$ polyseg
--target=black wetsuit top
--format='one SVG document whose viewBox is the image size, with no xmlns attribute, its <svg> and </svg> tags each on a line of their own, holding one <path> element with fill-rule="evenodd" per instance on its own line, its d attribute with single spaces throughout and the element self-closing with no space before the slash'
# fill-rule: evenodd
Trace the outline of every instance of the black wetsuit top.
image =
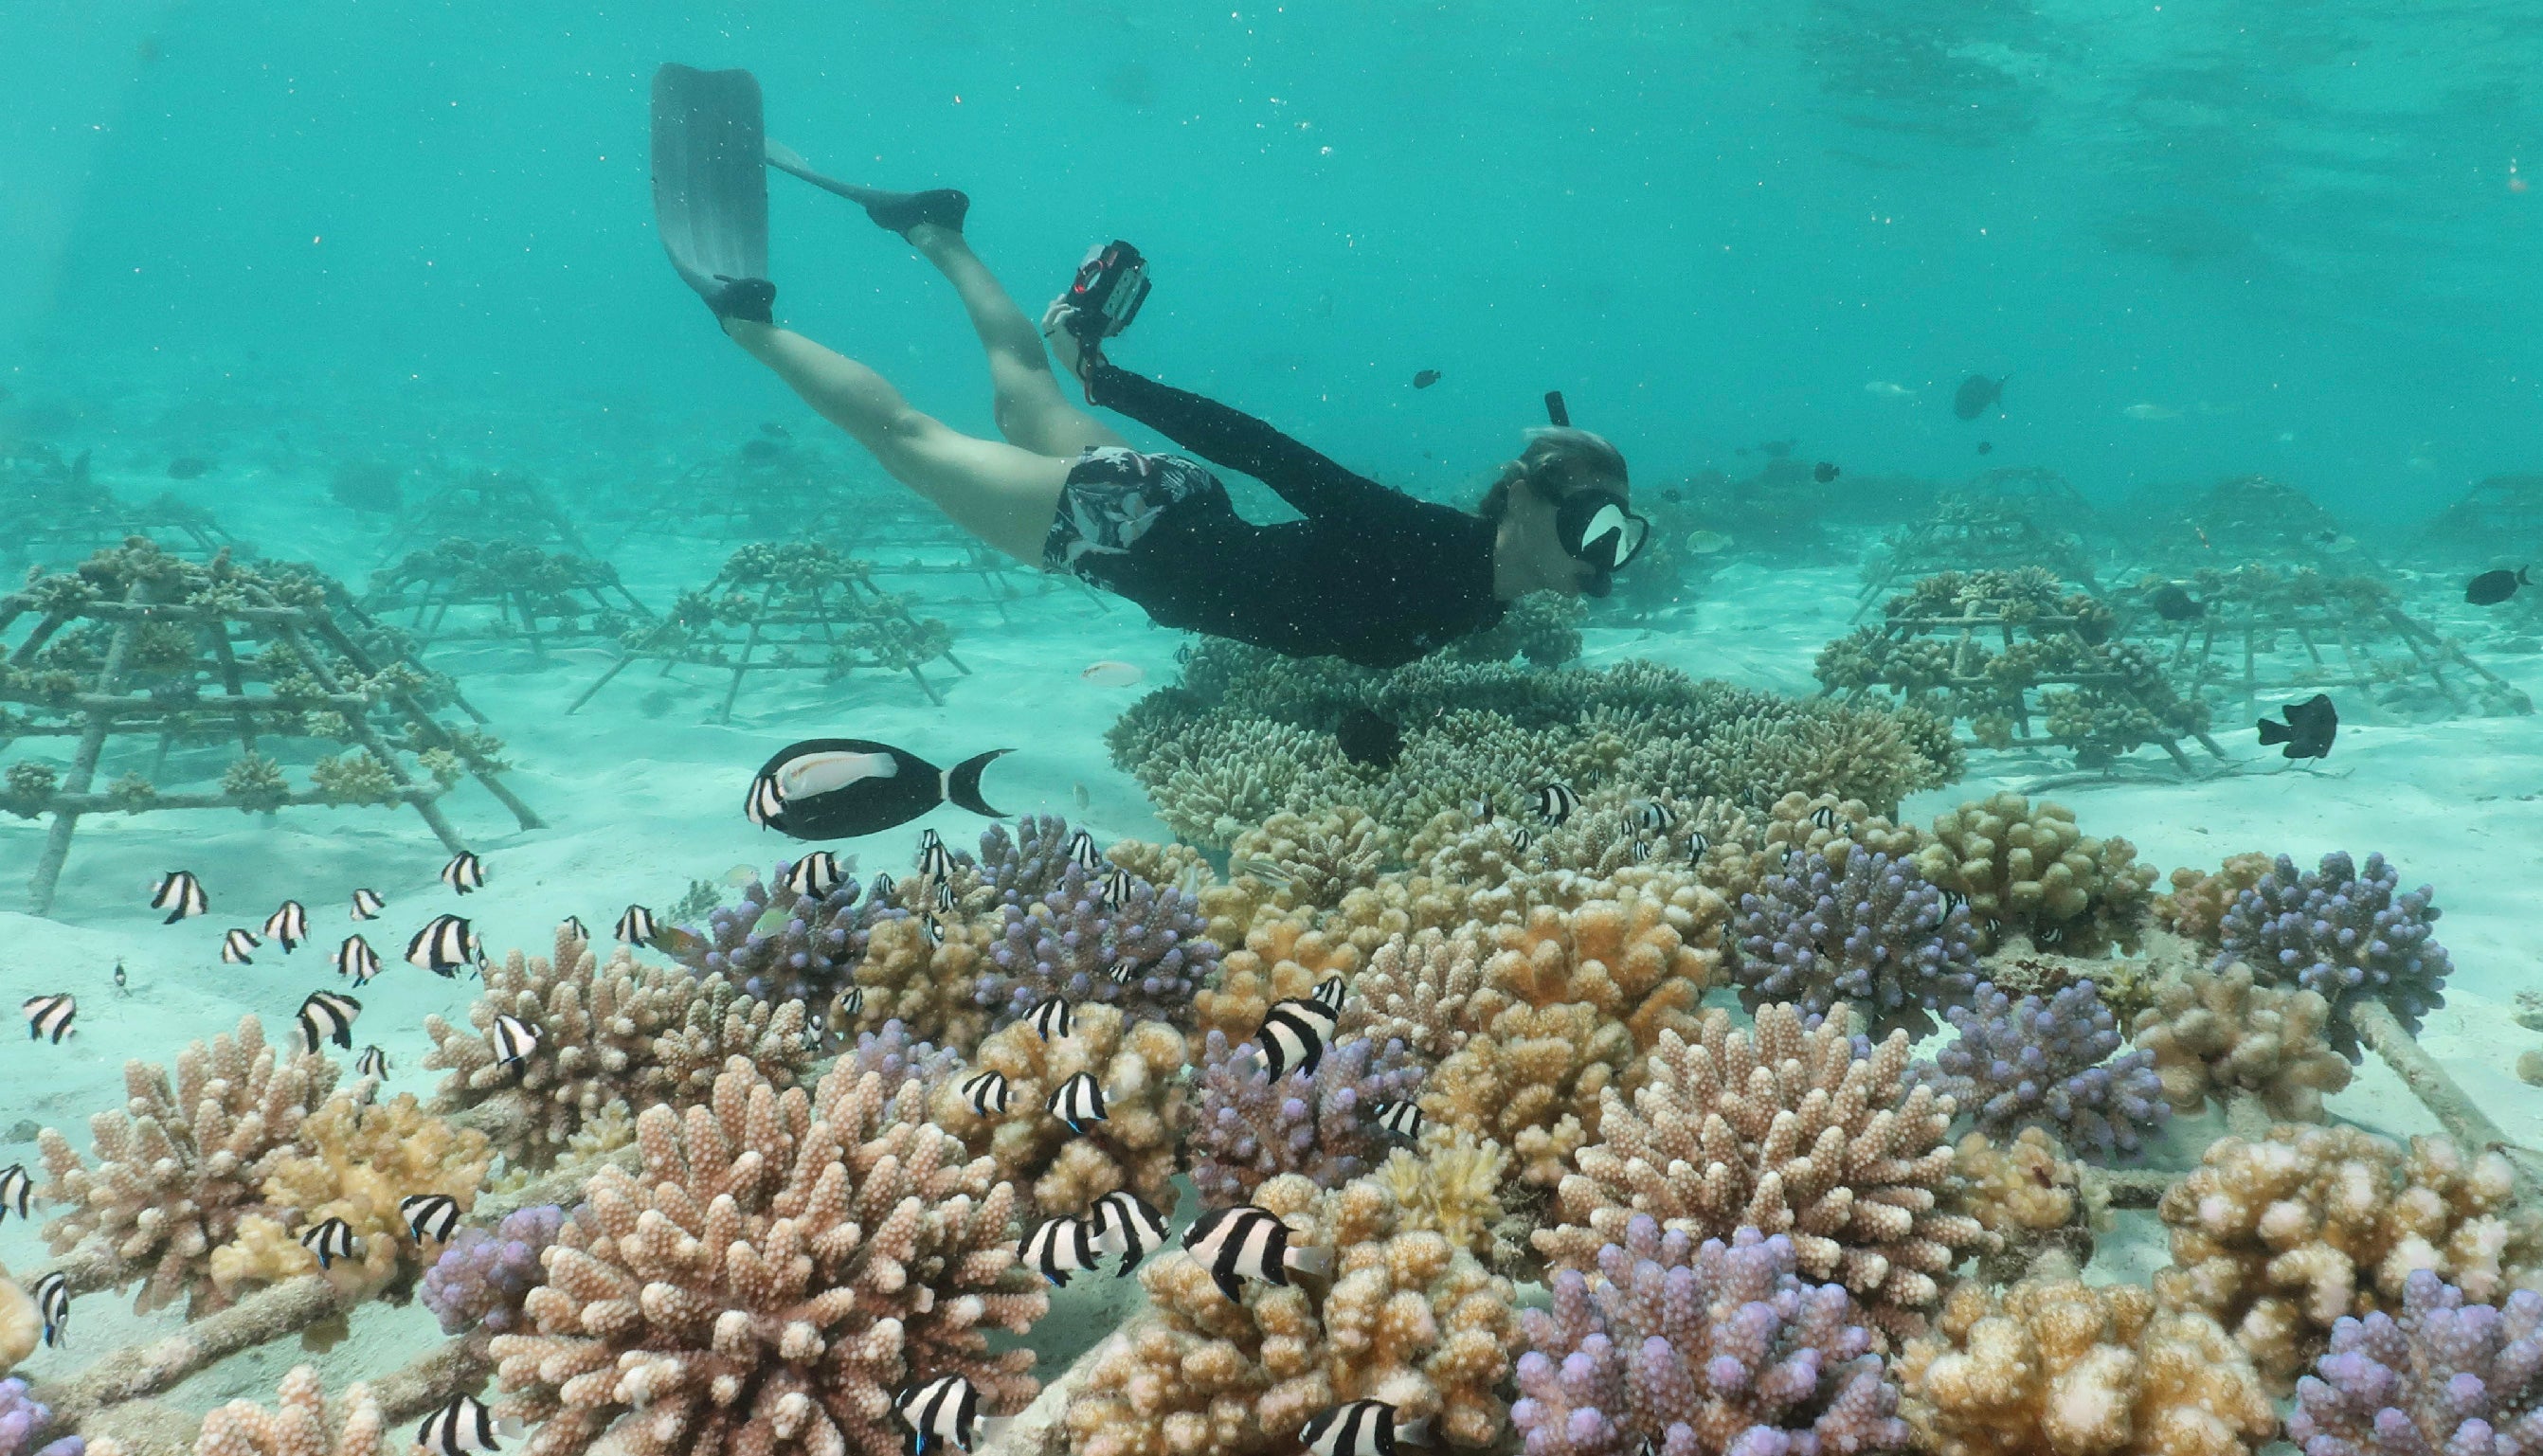
<svg viewBox="0 0 2543 1456">
<path fill-rule="evenodd" d="M 1089 400 L 1144 423 L 1205 461 L 1261 480 L 1306 518 L 1264 526 L 1240 518 L 1222 490 L 1189 498 L 1167 508 L 1125 554 L 1089 563 L 1100 583 L 1142 606 L 1159 625 L 1246 642 L 1293 656 L 1335 655 L 1368 667 L 1397 667 L 1501 620 L 1504 607 L 1493 592 L 1496 525 L 1468 512 L 1414 498 L 1357 475 L 1264 422 L 1228 407 L 1104 363 L 1093 369 Z"/>
</svg>

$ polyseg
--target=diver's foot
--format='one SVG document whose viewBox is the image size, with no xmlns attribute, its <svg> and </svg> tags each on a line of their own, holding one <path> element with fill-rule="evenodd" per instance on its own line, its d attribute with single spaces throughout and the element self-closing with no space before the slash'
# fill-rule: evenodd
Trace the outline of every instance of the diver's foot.
<svg viewBox="0 0 2543 1456">
<path fill-rule="evenodd" d="M 773 304 L 777 288 L 771 280 L 757 278 L 736 278 L 718 274 L 714 291 L 703 295 L 711 310 L 719 320 L 736 320 L 767 325 L 773 324 Z"/>
<path fill-rule="evenodd" d="M 922 225 L 935 225 L 960 234 L 967 211 L 968 199 L 964 192 L 949 189 L 935 189 L 913 192 L 887 192 L 877 190 L 859 190 L 867 194 L 859 199 L 870 217 L 880 228 L 908 238 L 912 229 Z"/>
</svg>

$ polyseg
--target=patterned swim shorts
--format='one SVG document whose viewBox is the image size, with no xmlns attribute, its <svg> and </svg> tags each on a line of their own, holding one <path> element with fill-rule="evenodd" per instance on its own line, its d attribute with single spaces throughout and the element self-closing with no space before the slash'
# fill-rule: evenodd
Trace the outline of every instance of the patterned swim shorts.
<svg viewBox="0 0 2543 1456">
<path fill-rule="evenodd" d="M 1139 452 L 1120 446 L 1089 446 L 1069 474 L 1043 551 L 1046 569 L 1085 576 L 1090 557 L 1125 554 L 1154 524 L 1167 508 L 1183 500 L 1224 491 L 1223 486 L 1207 468 L 1180 456 Z"/>
</svg>

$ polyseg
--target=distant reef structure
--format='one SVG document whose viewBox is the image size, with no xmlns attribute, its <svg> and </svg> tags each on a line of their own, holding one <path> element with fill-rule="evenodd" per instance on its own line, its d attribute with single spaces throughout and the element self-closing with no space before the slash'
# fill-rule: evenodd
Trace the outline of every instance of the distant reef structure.
<svg viewBox="0 0 2543 1456">
<path fill-rule="evenodd" d="M 457 535 L 408 554 L 394 565 L 372 573 L 360 606 L 374 618 L 404 618 L 403 627 L 422 648 L 448 641 L 491 641 L 523 643 L 540 661 L 552 646 L 605 642 L 614 645 L 629 632 L 657 619 L 655 613 L 630 592 L 611 564 L 570 552 L 551 551 L 502 535 L 483 540 Z"/>
<path fill-rule="evenodd" d="M 2042 468 L 2015 467 L 1987 471 L 1962 488 L 1945 494 L 1926 514 L 1885 535 L 1881 547 L 1865 565 L 1856 619 L 1888 595 L 1922 578 L 1948 572 L 2010 571 L 2034 567 L 2097 593 L 2096 559 L 2109 549 L 2111 535 L 2085 498 L 2062 476 Z"/>
<path fill-rule="evenodd" d="M 235 557 L 255 554 L 227 532 L 210 511 L 164 490 L 142 500 L 126 499 L 98 479 L 88 450 L 66 457 L 48 445 L 21 443 L 0 448 L 0 568 L 63 566 L 133 537 L 148 539 L 172 555 L 202 561 L 226 551 Z"/>
</svg>

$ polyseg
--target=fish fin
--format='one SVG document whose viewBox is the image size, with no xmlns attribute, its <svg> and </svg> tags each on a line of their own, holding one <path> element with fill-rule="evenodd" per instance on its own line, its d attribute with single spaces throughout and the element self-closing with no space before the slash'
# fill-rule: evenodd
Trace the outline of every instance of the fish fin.
<svg viewBox="0 0 2543 1456">
<path fill-rule="evenodd" d="M 2286 725 L 2265 719 L 2257 723 L 2260 743 L 2265 746 L 2290 742 L 2293 736 L 2292 728 Z"/>
<path fill-rule="evenodd" d="M 1315 1277 L 1326 1277 L 1331 1274 L 1334 1263 L 1334 1255 L 1331 1249 L 1320 1247 L 1293 1247 L 1287 1250 L 1283 1263 L 1288 1269 Z"/>
<path fill-rule="evenodd" d="M 980 779 L 987 766 L 1013 750 L 1001 749 L 987 752 L 962 762 L 945 773 L 945 799 L 957 805 L 983 816 L 1003 818 L 1005 813 L 987 805 L 981 795 Z"/>
<path fill-rule="evenodd" d="M 2522 585 L 2534 585 L 2530 575 L 2531 566 L 2524 568 L 2520 568 L 2515 579 Z"/>
</svg>

